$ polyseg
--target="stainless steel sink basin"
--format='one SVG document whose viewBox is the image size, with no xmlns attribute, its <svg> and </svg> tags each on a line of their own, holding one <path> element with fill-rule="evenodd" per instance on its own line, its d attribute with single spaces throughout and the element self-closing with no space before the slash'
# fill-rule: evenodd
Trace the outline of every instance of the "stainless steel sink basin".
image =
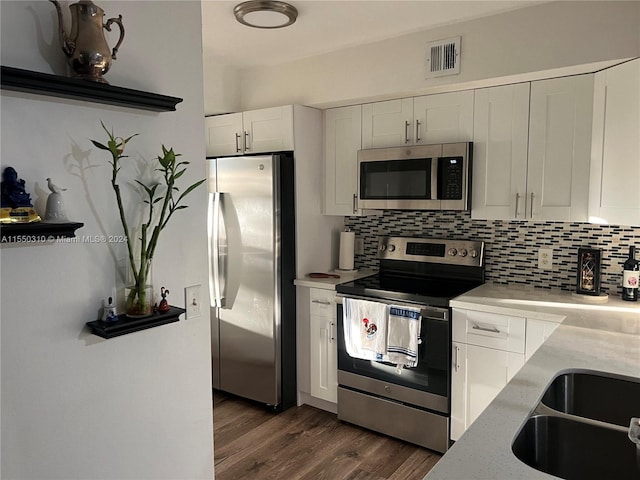
<svg viewBox="0 0 640 480">
<path fill-rule="evenodd" d="M 621 377 L 602 372 L 576 370 L 563 373 L 554 378 L 512 442 L 512 450 L 518 459 L 535 469 L 564 479 L 640 479 L 640 443 L 636 444 L 640 437 L 637 431 L 631 432 L 630 425 L 632 417 L 640 417 L 640 378 Z"/>
<path fill-rule="evenodd" d="M 543 404 L 555 410 L 569 414 L 627 427 L 632 417 L 640 416 L 640 379 L 629 379 L 596 372 L 568 372 L 560 375 L 553 380 L 545 392 L 542 399 Z"/>
<path fill-rule="evenodd" d="M 524 463 L 540 471 L 565 479 L 595 480 L 610 479 L 640 479 L 640 466 L 636 457 L 636 445 L 630 441 L 626 432 L 556 416 L 538 415 L 529 418 L 513 442 L 512 451 Z"/>
</svg>

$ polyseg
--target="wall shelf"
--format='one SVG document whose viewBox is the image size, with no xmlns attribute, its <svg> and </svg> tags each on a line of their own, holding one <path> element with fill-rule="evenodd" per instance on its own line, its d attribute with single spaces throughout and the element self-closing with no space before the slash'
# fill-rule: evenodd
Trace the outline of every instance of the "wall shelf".
<svg viewBox="0 0 640 480">
<path fill-rule="evenodd" d="M 118 320 L 109 322 L 98 320 L 87 322 L 87 325 L 93 334 L 107 339 L 151 328 L 179 321 L 179 316 L 187 311 L 178 307 L 171 306 L 169 311 L 161 313 L 157 312 L 150 316 L 142 318 L 130 318 L 123 314 L 118 316 Z"/>
<path fill-rule="evenodd" d="M 92 102 L 160 112 L 165 111 L 175 111 L 178 103 L 182 102 L 182 98 L 166 96 L 112 85 L 75 78 L 66 77 L 20 69 L 12 67 L 1 66 L 0 85 L 4 89 L 63 98 L 68 98 Z"/>
<path fill-rule="evenodd" d="M 68 238 L 75 237 L 75 230 L 84 226 L 84 224 L 79 222 L 55 223 L 36 222 L 34 223 L 28 223 L 0 224 L 0 231 L 1 243 L 44 243 L 61 238 Z"/>
</svg>

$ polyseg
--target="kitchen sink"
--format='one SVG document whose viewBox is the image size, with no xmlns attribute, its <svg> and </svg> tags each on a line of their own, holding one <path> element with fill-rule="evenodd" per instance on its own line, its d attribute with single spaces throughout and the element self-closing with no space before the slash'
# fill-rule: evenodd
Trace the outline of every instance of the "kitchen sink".
<svg viewBox="0 0 640 480">
<path fill-rule="evenodd" d="M 542 399 L 543 404 L 555 410 L 565 413 L 622 426 L 628 427 L 631 418 L 640 416 L 640 379 L 625 379 L 596 372 L 568 372 L 560 375 L 553 380 L 545 392 Z"/>
<path fill-rule="evenodd" d="M 640 444 L 634 443 L 639 435 L 637 430 L 632 436 L 630 429 L 631 418 L 640 416 L 640 378 L 620 377 L 603 372 L 577 370 L 561 373 L 551 381 L 539 402 L 520 429 L 512 443 L 512 450 L 517 458 L 534 469 L 565 479 L 600 479 L 605 478 L 628 479 L 640 480 Z"/>
<path fill-rule="evenodd" d="M 637 480 L 640 476 L 640 459 L 636 459 L 636 445 L 629 440 L 627 432 L 613 429 L 556 416 L 536 415 L 528 419 L 514 441 L 511 451 L 524 463 L 538 470 L 564 479 L 599 480 L 608 478 Z"/>
</svg>

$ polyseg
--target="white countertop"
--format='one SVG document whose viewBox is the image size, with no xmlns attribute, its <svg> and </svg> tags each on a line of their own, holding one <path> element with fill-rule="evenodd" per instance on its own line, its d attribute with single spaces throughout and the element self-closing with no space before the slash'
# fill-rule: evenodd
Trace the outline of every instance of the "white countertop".
<svg viewBox="0 0 640 480">
<path fill-rule="evenodd" d="M 366 277 L 377 273 L 377 269 L 361 269 L 354 272 L 346 272 L 337 270 L 329 272 L 323 272 L 326 273 L 337 274 L 341 278 L 311 278 L 307 276 L 300 278 L 294 279 L 294 285 L 303 287 L 327 289 L 328 290 L 335 290 L 335 286 L 339 284 L 349 282 L 357 279 Z"/>
<path fill-rule="evenodd" d="M 640 302 L 625 302 L 612 296 L 606 303 L 591 303 L 568 292 L 501 285 L 485 284 L 451 301 L 453 307 L 517 315 L 562 323 L 462 436 L 434 467 L 425 478 L 429 480 L 444 479 L 552 479 L 557 477 L 543 473 L 528 466 L 515 457 L 511 450 L 511 442 L 531 411 L 537 404 L 548 384 L 559 372 L 569 369 L 590 369 L 640 378 Z"/>
</svg>

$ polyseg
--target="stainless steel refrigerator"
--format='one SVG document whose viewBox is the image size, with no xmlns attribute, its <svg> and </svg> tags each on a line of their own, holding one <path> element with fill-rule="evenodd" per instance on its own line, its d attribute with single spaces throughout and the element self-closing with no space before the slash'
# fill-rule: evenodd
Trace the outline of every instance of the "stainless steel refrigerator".
<svg viewBox="0 0 640 480">
<path fill-rule="evenodd" d="M 282 410 L 296 404 L 295 304 L 295 210 L 293 153 L 288 152 L 270 155 L 208 158 L 209 186 L 209 213 L 208 218 L 210 289 L 212 316 L 212 359 L 214 388 L 263 403 L 277 410 Z"/>
</svg>

